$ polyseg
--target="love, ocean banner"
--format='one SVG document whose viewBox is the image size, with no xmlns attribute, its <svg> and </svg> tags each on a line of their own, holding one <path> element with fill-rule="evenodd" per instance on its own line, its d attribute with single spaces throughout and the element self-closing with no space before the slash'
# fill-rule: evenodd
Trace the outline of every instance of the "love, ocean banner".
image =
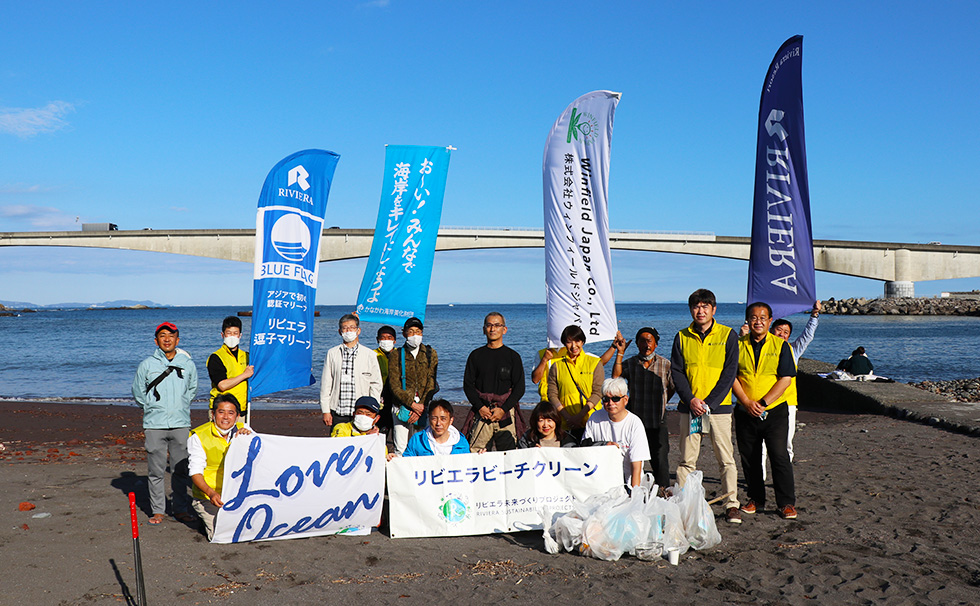
<svg viewBox="0 0 980 606">
<path fill-rule="evenodd" d="M 781 46 L 770 65 L 762 90 L 759 119 L 747 302 L 767 302 L 773 309 L 773 318 L 780 318 L 810 308 L 816 299 L 816 289 L 804 133 L 804 119 L 802 89 L 802 36 L 793 36 Z"/>
<path fill-rule="evenodd" d="M 582 96 L 569 105 L 554 124 L 548 136 L 543 157 L 543 175 L 547 310 L 547 333 L 550 346 L 558 346 L 562 330 L 569 325 L 580 325 L 590 342 L 612 339 L 617 330 L 609 246 L 607 201 L 611 143 L 615 110 L 622 94 L 608 91 L 595 91 Z"/>
<path fill-rule="evenodd" d="M 400 324 L 413 315 L 424 321 L 437 235 L 439 229 L 451 147 L 402 146 L 388 145 L 386 149 L 381 201 L 370 254 L 357 298 L 357 310 L 361 320 L 383 323 L 392 322 Z"/>
<path fill-rule="evenodd" d="M 398 457 L 388 463 L 387 471 L 390 511 L 390 533 L 392 538 L 476 535 L 542 529 L 544 512 L 569 512 L 576 502 L 623 484 L 623 454 L 617 446 L 602 446 L 585 448 L 535 448 L 473 454 L 414 457 Z"/>
<path fill-rule="evenodd" d="M 364 535 L 380 523 L 384 490 L 385 445 L 383 435 L 336 438 L 289 437 L 254 433 L 234 439 L 226 453 L 221 494 L 224 504 L 217 514 L 212 542 L 227 543 L 294 538 L 336 534 Z"/>
<path fill-rule="evenodd" d="M 249 382 L 250 394 L 256 396 L 313 384 L 315 378 L 311 375 L 314 309 L 319 265 L 319 250 L 327 201 L 339 154 L 315 149 L 295 153 L 280 161 L 266 177 L 258 203 L 256 229 L 250 357 L 255 373 Z"/>
</svg>

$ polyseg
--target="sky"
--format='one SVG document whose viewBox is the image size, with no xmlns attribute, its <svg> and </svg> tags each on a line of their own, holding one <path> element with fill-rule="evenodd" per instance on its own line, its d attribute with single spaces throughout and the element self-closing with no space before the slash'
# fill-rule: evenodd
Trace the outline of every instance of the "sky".
<svg viewBox="0 0 980 606">
<path fill-rule="evenodd" d="M 325 224 L 349 228 L 373 228 L 380 199 L 385 144 L 452 145 L 442 226 L 540 228 L 543 224 L 541 166 L 544 142 L 554 120 L 578 96 L 599 88 L 621 92 L 612 141 L 609 193 L 610 230 L 700 231 L 729 236 L 749 236 L 759 96 L 768 65 L 783 40 L 804 35 L 803 76 L 807 152 L 813 238 L 974 245 L 980 229 L 976 180 L 980 163 L 980 40 L 980 2 L 849 2 L 429 2 L 336 0 L 332 2 L 59 2 L 3 3 L 0 35 L 0 231 L 78 230 L 83 222 L 114 222 L 122 229 L 255 228 L 255 206 L 266 174 L 281 158 L 304 148 L 330 149 L 341 155 L 330 194 Z M 0 299 L 44 304 L 135 299 L 174 305 L 250 305 L 250 264 L 147 252 L 45 247 L 0 247 Z M 437 253 L 428 302 L 545 302 L 543 249 Z M 621 301 L 679 301 L 700 286 L 713 289 L 721 301 L 744 300 L 748 262 L 661 253 L 613 251 L 615 297 Z M 354 304 L 366 260 L 322 264 L 318 304 Z M 882 282 L 817 272 L 819 297 L 881 296 Z M 980 288 L 979 278 L 916 283 L 917 295 Z"/>
</svg>

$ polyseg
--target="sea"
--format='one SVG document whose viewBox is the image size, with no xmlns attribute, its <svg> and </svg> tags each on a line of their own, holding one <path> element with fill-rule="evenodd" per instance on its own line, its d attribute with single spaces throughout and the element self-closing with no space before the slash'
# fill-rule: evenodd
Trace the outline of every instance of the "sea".
<svg viewBox="0 0 980 606">
<path fill-rule="evenodd" d="M 153 330 L 162 321 L 174 322 L 180 330 L 180 345 L 197 363 L 200 379 L 194 408 L 206 408 L 209 389 L 206 358 L 221 345 L 220 328 L 223 317 L 242 311 L 243 307 L 171 307 L 161 309 L 127 310 L 88 309 L 40 311 L 0 318 L 0 400 L 134 405 L 130 390 L 137 365 L 154 351 Z M 843 316 L 821 315 L 816 337 L 803 356 L 835 364 L 860 345 L 866 349 L 877 374 L 903 382 L 980 377 L 980 317 L 884 316 Z M 463 369 L 469 352 L 485 343 L 482 333 L 483 317 L 492 310 L 504 314 L 508 328 L 504 343 L 522 355 L 528 384 L 521 405 L 530 406 L 537 402 L 537 392 L 529 377 L 546 339 L 546 309 L 544 304 L 518 304 L 498 305 L 462 304 L 428 306 L 423 340 L 438 351 L 440 396 L 454 402 L 466 401 L 462 389 Z M 674 335 L 692 321 L 685 303 L 618 303 L 617 314 L 622 333 L 630 340 L 641 326 L 654 326 L 662 336 L 657 352 L 668 358 Z M 317 306 L 320 316 L 315 321 L 311 372 L 318 381 L 326 351 L 340 342 L 336 321 L 351 309 L 345 306 Z M 255 408 L 318 409 L 318 383 L 256 398 Z M 736 328 L 742 323 L 744 305 L 721 303 L 715 320 Z M 360 341 L 374 349 L 378 324 L 364 322 Z M 791 315 L 795 338 L 809 317 L 805 314 Z M 611 342 L 587 342 L 586 350 L 600 355 Z M 245 334 L 249 334 L 251 318 L 243 317 Z"/>
</svg>

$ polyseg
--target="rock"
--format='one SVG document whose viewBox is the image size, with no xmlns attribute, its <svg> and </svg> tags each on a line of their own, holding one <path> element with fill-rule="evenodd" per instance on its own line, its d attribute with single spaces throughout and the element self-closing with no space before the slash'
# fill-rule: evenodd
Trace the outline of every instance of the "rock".
<svg viewBox="0 0 980 606">
<path fill-rule="evenodd" d="M 21 502 L 18 507 L 19 511 L 29 511 L 35 509 L 36 506 L 32 503 L 28 502 Z"/>
</svg>

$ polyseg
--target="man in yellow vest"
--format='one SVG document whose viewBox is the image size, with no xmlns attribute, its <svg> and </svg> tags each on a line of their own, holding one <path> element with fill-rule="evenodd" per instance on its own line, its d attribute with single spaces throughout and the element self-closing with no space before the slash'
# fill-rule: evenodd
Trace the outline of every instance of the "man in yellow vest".
<svg viewBox="0 0 980 606">
<path fill-rule="evenodd" d="M 763 508 L 766 500 L 765 484 L 763 478 L 763 444 L 766 444 L 772 467 L 773 485 L 779 514 L 785 519 L 796 519 L 794 474 L 787 447 L 789 407 L 796 404 L 796 394 L 793 385 L 796 369 L 792 349 L 786 341 L 768 332 L 773 317 L 769 304 L 758 302 L 749 305 L 745 311 L 750 333 L 739 339 L 738 376 L 732 388 L 739 403 L 735 415 L 735 429 L 743 471 L 747 481 L 749 501 L 741 508 L 741 512 L 752 515 Z"/>
<path fill-rule="evenodd" d="M 737 493 L 737 470 L 732 439 L 732 409 L 731 392 L 738 370 L 738 338 L 732 329 L 715 322 L 714 317 L 717 307 L 715 295 L 709 290 L 699 289 L 689 296 L 689 307 L 692 317 L 692 324 L 678 333 L 674 340 L 671 355 L 671 377 L 680 400 L 678 410 L 682 415 L 680 447 L 680 462 L 676 472 L 678 485 L 684 485 L 689 474 L 696 470 L 703 434 L 709 435 L 720 471 L 726 522 L 741 523 Z"/>
<path fill-rule="evenodd" d="M 214 399 L 220 394 L 231 393 L 239 404 L 247 423 L 249 415 L 247 380 L 254 374 L 254 367 L 248 364 L 248 352 L 239 348 L 242 331 L 242 322 L 237 316 L 229 316 L 223 320 L 221 335 L 224 343 L 218 350 L 210 355 L 207 361 L 207 367 L 212 388 L 210 392 L 210 404 L 213 408 Z"/>
</svg>

